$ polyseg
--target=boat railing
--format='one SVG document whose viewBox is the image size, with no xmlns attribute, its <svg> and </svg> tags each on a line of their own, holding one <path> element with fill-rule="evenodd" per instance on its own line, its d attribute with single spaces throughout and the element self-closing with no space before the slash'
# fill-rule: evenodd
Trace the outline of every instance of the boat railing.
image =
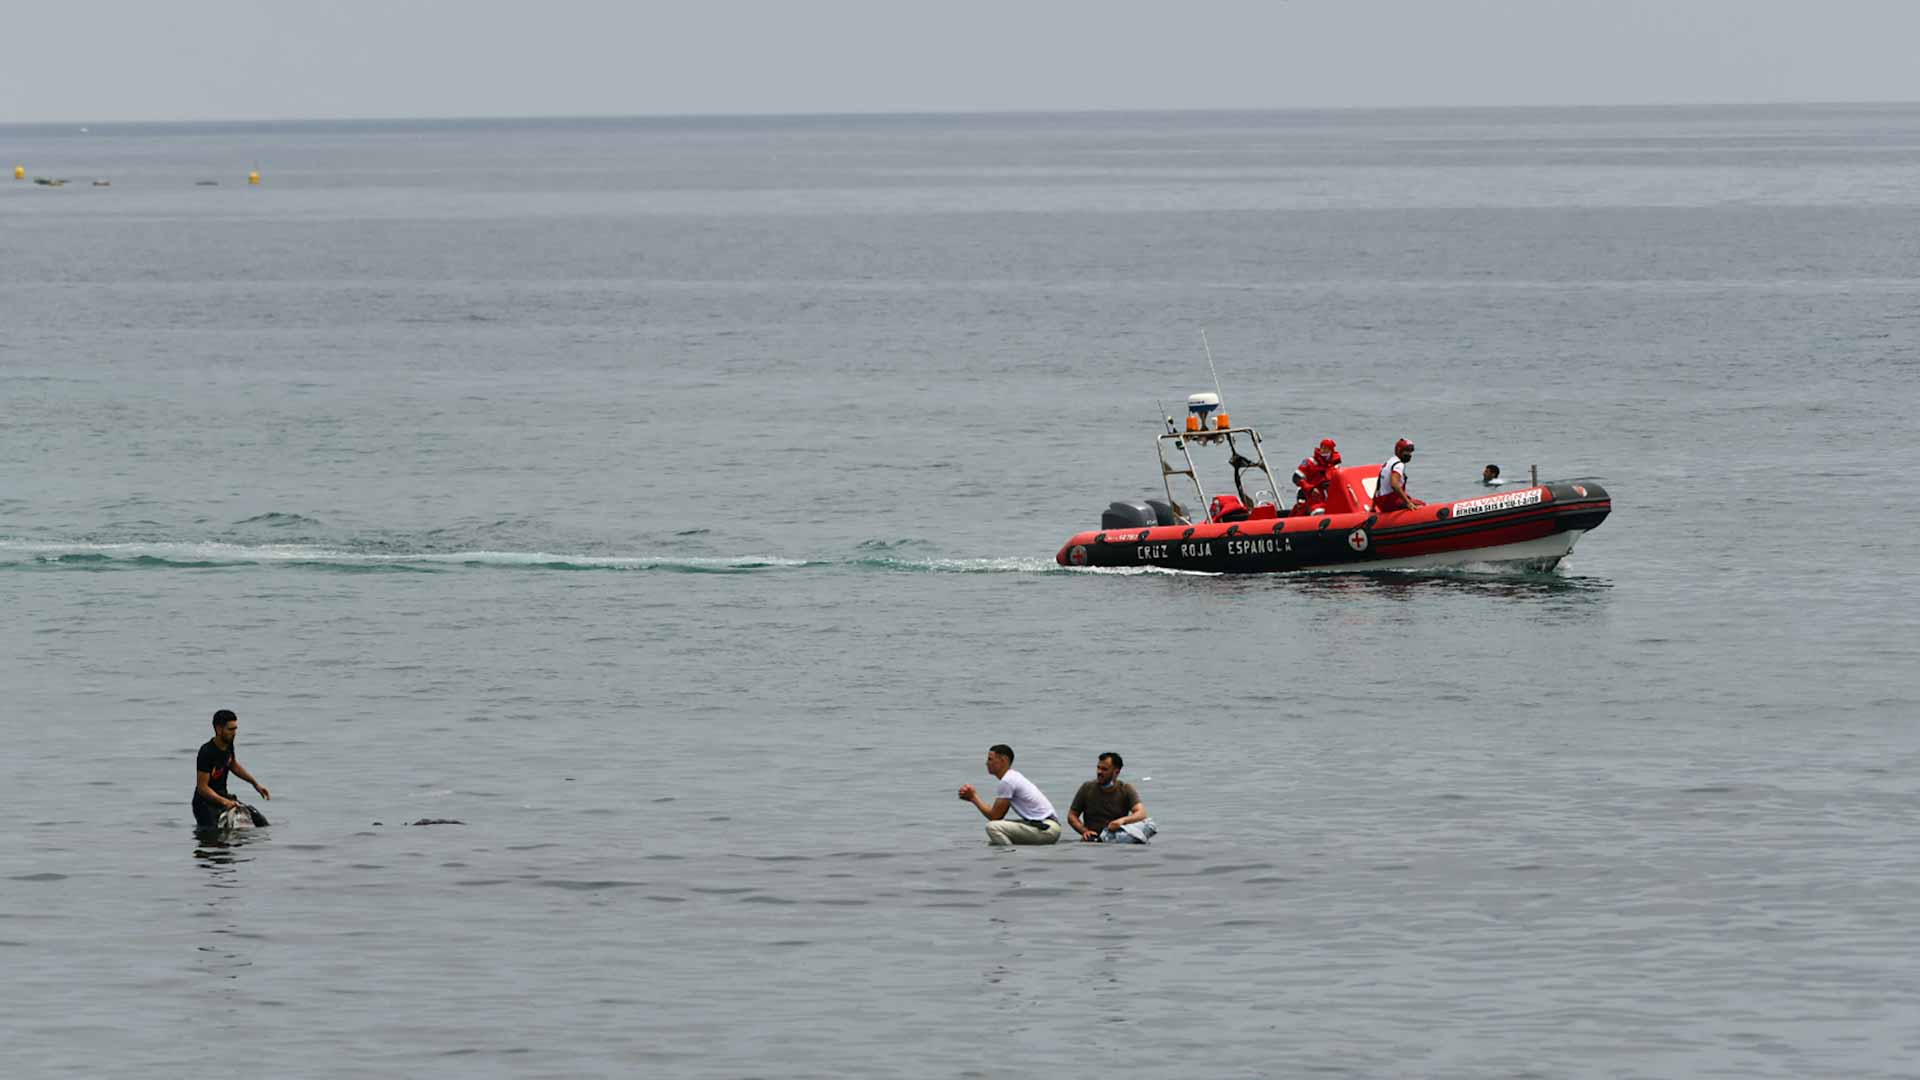
<svg viewBox="0 0 1920 1080">
<path fill-rule="evenodd" d="M 1199 477 L 1191 452 L 1191 445 L 1214 446 L 1224 443 L 1229 453 L 1229 464 L 1234 470 L 1234 488 L 1245 503 L 1251 505 L 1243 481 L 1243 473 L 1256 470 L 1265 477 L 1268 491 L 1277 507 L 1280 496 L 1280 487 L 1265 457 L 1258 430 L 1248 427 L 1223 428 L 1165 432 L 1156 436 L 1156 452 L 1161 468 L 1163 483 L 1169 502 L 1178 506 L 1181 501 L 1173 492 L 1173 477 L 1184 476 L 1194 486 L 1203 522 L 1211 523 L 1214 519 L 1208 509 L 1212 501 Z M 1165 443 L 1171 441 L 1185 467 L 1169 461 Z M 1241 454 L 1242 439 L 1252 455 Z"/>
</svg>

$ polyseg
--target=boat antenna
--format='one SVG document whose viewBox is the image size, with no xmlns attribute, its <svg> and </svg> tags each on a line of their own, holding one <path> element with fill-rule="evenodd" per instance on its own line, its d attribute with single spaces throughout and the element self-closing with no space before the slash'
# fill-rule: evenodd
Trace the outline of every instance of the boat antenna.
<svg viewBox="0 0 1920 1080">
<path fill-rule="evenodd" d="M 1205 329 L 1201 327 L 1200 334 L 1204 351 L 1209 364 L 1209 368 L 1216 386 L 1216 394 L 1224 405 L 1224 395 L 1222 391 L 1208 341 Z"/>
</svg>

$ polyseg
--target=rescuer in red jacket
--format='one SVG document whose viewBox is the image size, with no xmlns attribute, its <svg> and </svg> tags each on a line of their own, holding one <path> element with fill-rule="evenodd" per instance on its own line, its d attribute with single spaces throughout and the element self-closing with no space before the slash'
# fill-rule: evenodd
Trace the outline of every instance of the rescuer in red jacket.
<svg viewBox="0 0 1920 1080">
<path fill-rule="evenodd" d="M 1339 465 L 1342 460 L 1334 440 L 1326 437 L 1295 470 L 1292 478 L 1299 490 L 1293 516 L 1305 516 L 1326 504 L 1331 470 Z"/>
</svg>

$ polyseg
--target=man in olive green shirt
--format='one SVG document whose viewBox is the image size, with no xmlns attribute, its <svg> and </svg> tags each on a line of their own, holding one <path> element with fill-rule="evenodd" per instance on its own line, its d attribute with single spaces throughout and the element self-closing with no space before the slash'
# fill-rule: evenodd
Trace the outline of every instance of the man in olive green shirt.
<svg viewBox="0 0 1920 1080">
<path fill-rule="evenodd" d="M 1083 783 L 1074 796 L 1068 815 L 1068 825 L 1086 842 L 1144 843 L 1157 831 L 1133 786 L 1118 780 L 1124 762 L 1118 753 L 1106 752 L 1097 759 L 1095 779 Z"/>
</svg>

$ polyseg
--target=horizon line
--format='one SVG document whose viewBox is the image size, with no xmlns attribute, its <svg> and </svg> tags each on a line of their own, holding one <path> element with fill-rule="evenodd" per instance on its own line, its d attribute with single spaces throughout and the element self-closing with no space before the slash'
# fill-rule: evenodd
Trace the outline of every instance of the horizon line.
<svg viewBox="0 0 1920 1080">
<path fill-rule="evenodd" d="M 434 123 L 526 123 L 568 121 L 718 121 L 1030 118 L 1078 116 L 1161 116 L 1201 114 L 1256 115 L 1328 113 L 1408 113 L 1714 109 L 1742 110 L 1777 108 L 1887 108 L 1920 106 L 1917 100 L 1780 100 L 1756 101 L 1686 101 L 1598 103 L 1255 106 L 1110 107 L 757 112 L 578 113 L 411 115 L 190 117 L 159 119 L 74 118 L 45 120 L 0 120 L 0 129 L 106 126 L 182 126 L 205 125 Z"/>
</svg>

